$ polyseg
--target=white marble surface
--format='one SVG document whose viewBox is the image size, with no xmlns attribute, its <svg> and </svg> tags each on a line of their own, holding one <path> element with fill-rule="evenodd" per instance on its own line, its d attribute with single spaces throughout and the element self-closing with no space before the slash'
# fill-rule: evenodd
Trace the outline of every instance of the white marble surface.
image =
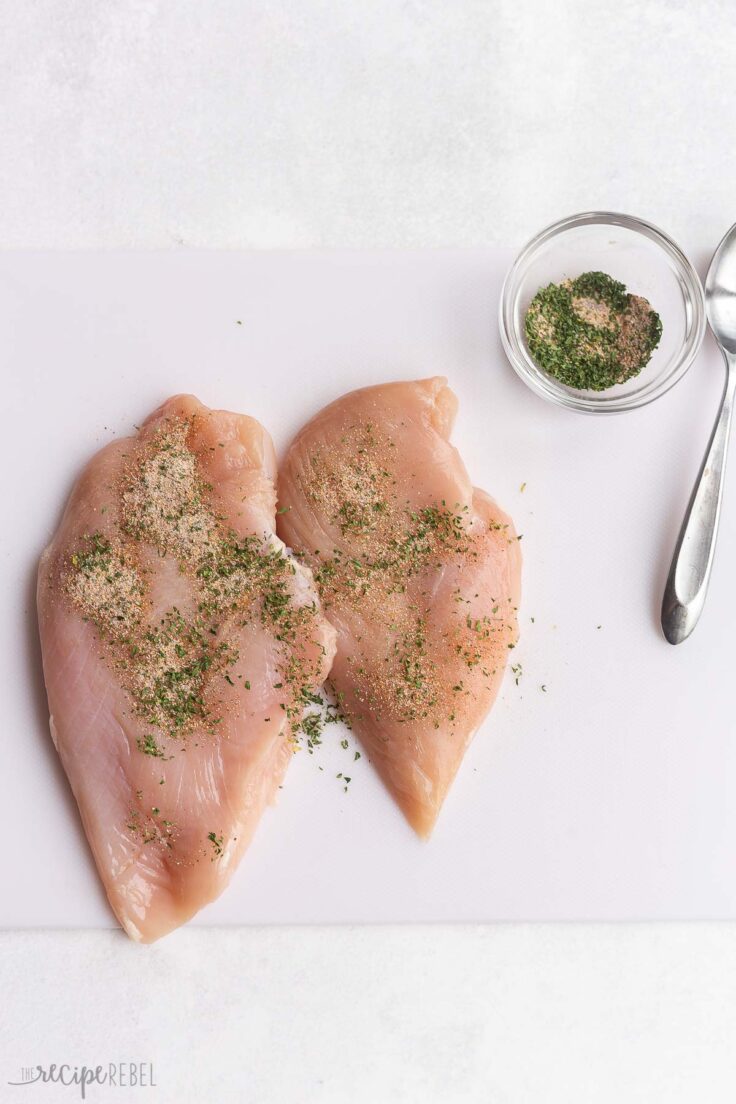
<svg viewBox="0 0 736 1104">
<path fill-rule="evenodd" d="M 563 214 L 592 207 L 622 208 L 661 223 L 677 238 L 687 232 L 710 244 L 732 218 L 733 55 L 736 33 L 731 0 L 494 0 L 176 0 L 41 0 L 17 5 L 6 0 L 0 48 L 0 242 L 14 246 L 169 246 L 456 245 L 518 240 Z"/>
<path fill-rule="evenodd" d="M 733 165 L 735 24 L 731 0 L 566 0 L 443 0 L 176 1 L 129 0 L 3 1 L 0 43 L 0 244 L 16 247 L 178 246 L 452 245 L 521 240 L 547 221 L 577 209 L 608 205 L 643 215 L 708 252 L 734 217 Z M 736 933 L 731 926 L 187 931 L 147 951 L 107 933 L 10 933 L 1 938 L 0 1100 L 75 1100 L 75 1090 L 5 1087 L 28 1062 L 154 1061 L 157 1090 L 89 1090 L 88 1099 L 187 1101 L 468 1102 L 483 1104 L 732 1101 L 736 1092 L 733 1029 L 736 1012 Z"/>
<path fill-rule="evenodd" d="M 186 929 L 144 950 L 113 934 L 22 934 L 0 941 L 4 1016 L 12 1006 L 9 1047 L 3 1047 L 0 1100 L 38 1103 L 79 1100 L 77 1089 L 40 1085 L 9 1090 L 3 1083 L 25 1063 L 59 1061 L 88 1065 L 131 1060 L 153 1064 L 156 1090 L 88 1089 L 88 1101 L 164 1101 L 173 1104 L 271 1104 L 517 1104 L 672 1104 L 733 1104 L 736 1064 L 733 1042 L 736 999 L 736 947 L 731 926 L 589 927 L 568 925 L 535 927 L 503 925 L 491 928 L 286 928 L 235 930 Z"/>
</svg>

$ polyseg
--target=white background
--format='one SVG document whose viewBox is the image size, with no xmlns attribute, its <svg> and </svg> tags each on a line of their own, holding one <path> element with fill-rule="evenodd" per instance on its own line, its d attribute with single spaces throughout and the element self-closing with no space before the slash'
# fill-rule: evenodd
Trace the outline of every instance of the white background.
<svg viewBox="0 0 736 1104">
<path fill-rule="evenodd" d="M 732 3 L 531 2 L 240 2 L 93 0 L 3 2 L 0 42 L 0 243 L 18 247 L 179 246 L 454 245 L 523 240 L 547 221 L 578 209 L 611 206 L 650 218 L 683 240 L 701 263 L 734 218 L 734 67 L 736 35 Z M 504 928 L 184 931 L 146 952 L 109 933 L 10 934 L 0 940 L 3 999 L 0 1099 L 72 1099 L 72 1092 L 4 1088 L 24 1064 L 135 1059 L 155 1062 L 159 1089 L 127 1096 L 167 1101 L 508 1102 L 732 1101 L 736 1095 L 736 931 L 730 926 L 508 927 Z M 23 826 L 4 846 L 23 848 Z"/>
</svg>

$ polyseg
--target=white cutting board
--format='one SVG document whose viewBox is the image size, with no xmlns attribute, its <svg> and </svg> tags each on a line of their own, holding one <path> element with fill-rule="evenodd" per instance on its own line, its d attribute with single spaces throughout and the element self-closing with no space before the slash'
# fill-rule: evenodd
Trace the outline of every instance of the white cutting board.
<svg viewBox="0 0 736 1104">
<path fill-rule="evenodd" d="M 282 451 L 299 425 L 327 402 L 349 389 L 386 380 L 446 373 L 461 402 L 454 438 L 476 483 L 488 489 L 515 518 L 525 553 L 519 686 L 508 676 L 492 714 L 474 741 L 429 844 L 415 839 L 367 763 L 338 746 L 344 733 L 333 727 L 319 756 L 296 755 L 276 807 L 269 810 L 228 891 L 193 922 L 207 924 L 736 917 L 736 726 L 733 719 L 736 583 L 736 473 L 728 488 L 710 599 L 695 636 L 675 650 L 659 632 L 658 607 L 672 547 L 716 409 L 722 378 L 719 356 L 709 341 L 688 377 L 668 395 L 644 410 L 605 419 L 552 409 L 515 377 L 500 348 L 496 318 L 500 286 L 512 252 L 474 250 L 401 253 L 222 253 L 0 253 L 0 354 L 5 392 L 2 444 L 3 572 L 0 651 L 4 671 L 1 925 L 10 926 L 106 926 L 112 924 L 48 730 L 34 614 L 34 567 L 81 465 L 102 444 L 128 431 L 169 394 L 191 390 L 204 402 L 260 418 Z M 346 769 L 353 779 L 347 795 L 334 775 Z"/>
</svg>

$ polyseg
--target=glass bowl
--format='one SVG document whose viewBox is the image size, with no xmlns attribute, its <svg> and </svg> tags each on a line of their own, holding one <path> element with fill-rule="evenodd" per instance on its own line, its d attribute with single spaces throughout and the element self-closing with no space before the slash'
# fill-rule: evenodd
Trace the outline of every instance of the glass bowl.
<svg viewBox="0 0 736 1104">
<path fill-rule="evenodd" d="M 546 399 L 570 409 L 588 413 L 615 413 L 640 407 L 663 395 L 685 374 L 699 350 L 705 332 L 705 307 L 702 287 L 695 269 L 677 245 L 663 231 L 640 219 L 612 212 L 589 212 L 568 217 L 544 229 L 524 247 L 508 273 L 503 286 L 500 307 L 500 328 L 503 345 L 514 369 L 532 390 Z M 558 381 L 536 365 L 528 349 L 524 328 L 526 310 L 539 288 L 590 271 L 601 271 L 624 283 L 629 292 L 645 297 L 660 316 L 663 328 L 661 342 L 640 374 L 601 392 L 574 389 Z"/>
</svg>

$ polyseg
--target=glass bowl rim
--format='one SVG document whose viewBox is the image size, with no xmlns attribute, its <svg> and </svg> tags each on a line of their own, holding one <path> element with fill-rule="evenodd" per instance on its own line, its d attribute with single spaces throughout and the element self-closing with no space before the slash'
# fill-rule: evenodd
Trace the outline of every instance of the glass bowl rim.
<svg viewBox="0 0 736 1104">
<path fill-rule="evenodd" d="M 596 414 L 613 414 L 643 407 L 666 393 L 685 375 L 697 356 L 705 334 L 706 320 L 705 298 L 701 281 L 692 263 L 673 239 L 658 227 L 644 219 L 618 212 L 606 211 L 587 211 L 567 216 L 548 225 L 527 241 L 515 258 L 504 278 L 499 305 L 499 326 L 502 343 L 508 359 L 519 377 L 537 394 L 556 405 L 583 413 Z M 643 395 L 625 396 L 604 400 L 582 393 L 572 394 L 538 368 L 524 349 L 510 313 L 510 296 L 519 272 L 534 254 L 545 244 L 567 230 L 585 225 L 622 226 L 641 235 L 660 247 L 673 264 L 681 283 L 686 289 L 692 311 L 692 322 L 678 358 L 665 378 Z"/>
</svg>

